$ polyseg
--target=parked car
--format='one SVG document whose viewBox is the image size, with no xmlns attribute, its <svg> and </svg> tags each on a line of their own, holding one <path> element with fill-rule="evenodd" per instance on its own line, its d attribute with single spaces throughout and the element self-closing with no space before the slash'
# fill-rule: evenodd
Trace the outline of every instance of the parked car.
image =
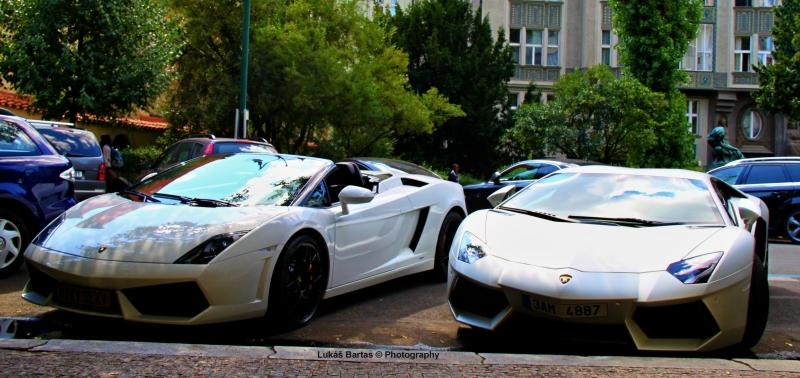
<svg viewBox="0 0 800 378">
<path fill-rule="evenodd" d="M 98 195 L 106 193 L 105 166 L 101 148 L 94 133 L 79 128 L 75 128 L 73 124 L 65 123 L 28 120 L 55 148 L 58 152 L 69 159 L 75 170 L 75 197 L 79 201 Z"/>
<path fill-rule="evenodd" d="M 22 255 L 33 237 L 50 222 L 76 203 L 74 196 L 74 182 L 75 172 L 69 160 L 59 154 L 37 130 L 20 117 L 0 115 L 0 279 L 9 276 L 20 267 L 23 261 Z"/>
<path fill-rule="evenodd" d="M 442 178 L 432 171 L 426 168 L 413 163 L 394 159 L 367 157 L 355 157 L 342 160 L 342 162 L 354 162 L 361 170 L 370 171 L 397 171 L 409 174 L 417 174 L 429 176 L 435 178 Z"/>
<path fill-rule="evenodd" d="M 632 342 L 640 350 L 709 351 L 738 344 L 749 348 L 757 344 L 765 329 L 769 306 L 767 228 L 770 210 L 759 198 L 745 194 L 713 176 L 693 171 L 594 166 L 563 169 L 534 183 L 493 208 L 470 214 L 463 222 L 452 243 L 447 301 L 457 322 L 492 331 L 513 318 L 535 329 L 547 329 L 560 334 L 565 331 L 579 338 L 602 332 L 608 340 Z M 499 194 L 513 188 L 500 188 Z M 570 332 L 580 328 L 582 335 Z"/>
<path fill-rule="evenodd" d="M 211 134 L 194 134 L 173 144 L 169 147 L 152 162 L 149 163 L 146 168 L 135 181 L 139 182 L 146 176 L 152 173 L 158 173 L 170 168 L 178 164 L 197 157 L 215 154 L 240 153 L 240 152 L 251 153 L 278 153 L 277 149 L 263 138 L 236 139 L 230 138 L 218 138 Z"/>
<path fill-rule="evenodd" d="M 766 203 L 770 210 L 770 234 L 776 236 L 784 236 L 794 243 L 800 243 L 800 158 L 780 157 L 776 158 L 755 158 L 738 160 L 710 171 L 708 173 L 723 180 L 741 191 L 757 197 Z"/>
<path fill-rule="evenodd" d="M 311 320 L 321 300 L 410 274 L 431 270 L 444 281 L 450 242 L 466 212 L 460 185 L 423 175 L 383 174 L 366 177 L 354 163 L 338 163 L 311 157 L 271 154 L 219 154 L 199 157 L 148 178 L 118 194 L 108 194 L 85 200 L 42 231 L 25 253 L 31 279 L 22 296 L 30 302 L 77 312 L 145 322 L 176 324 L 201 324 L 260 317 L 269 309 L 271 317 L 285 324 L 301 325 Z"/>
<path fill-rule="evenodd" d="M 551 173 L 562 169 L 586 165 L 596 165 L 601 163 L 570 159 L 536 159 L 516 163 L 508 167 L 501 172 L 496 172 L 484 183 L 463 186 L 466 198 L 467 208 L 470 213 L 482 209 L 488 209 L 492 207 L 487 199 L 488 196 L 503 187 L 511 185 L 515 186 L 516 190 L 520 190 L 539 179 Z"/>
</svg>

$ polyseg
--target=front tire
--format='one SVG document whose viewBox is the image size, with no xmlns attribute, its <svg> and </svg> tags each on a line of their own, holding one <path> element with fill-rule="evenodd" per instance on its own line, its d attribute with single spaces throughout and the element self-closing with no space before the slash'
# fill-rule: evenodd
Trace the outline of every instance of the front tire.
<svg viewBox="0 0 800 378">
<path fill-rule="evenodd" d="M 23 261 L 22 255 L 30 242 L 30 235 L 28 227 L 25 221 L 16 214 L 8 210 L 0 210 L 0 278 L 5 278 L 9 276 L 19 269 Z"/>
<path fill-rule="evenodd" d="M 269 306 L 269 312 L 272 318 L 284 325 L 296 327 L 306 324 L 315 314 L 326 288 L 328 277 L 328 266 L 319 246 L 315 239 L 307 235 L 301 235 L 292 239 L 286 246 L 280 256 L 275 267 L 270 287 Z"/>
<path fill-rule="evenodd" d="M 440 281 L 446 281 L 449 267 L 449 254 L 455 234 L 460 224 L 463 220 L 463 216 L 455 211 L 451 211 L 445 218 L 439 232 L 435 254 L 435 260 L 433 274 L 436 279 Z"/>
<path fill-rule="evenodd" d="M 784 232 L 785 234 L 791 242 L 796 244 L 800 243 L 800 208 L 793 208 L 788 211 L 784 221 Z"/>
<path fill-rule="evenodd" d="M 767 323 L 769 311 L 769 290 L 768 279 L 764 265 L 759 257 L 755 255 L 753 265 L 753 272 L 751 278 L 751 284 L 747 309 L 747 321 L 743 338 L 740 345 L 748 349 L 757 345 L 763 335 Z"/>
</svg>

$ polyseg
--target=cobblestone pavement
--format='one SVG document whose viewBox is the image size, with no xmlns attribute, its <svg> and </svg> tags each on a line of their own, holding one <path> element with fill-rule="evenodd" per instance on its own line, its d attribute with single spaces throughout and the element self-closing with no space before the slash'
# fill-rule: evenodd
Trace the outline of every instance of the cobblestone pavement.
<svg viewBox="0 0 800 378">
<path fill-rule="evenodd" d="M 765 372 L 741 370 L 641 368 L 560 366 L 502 365 L 484 365 L 476 364 L 454 365 L 402 363 L 377 363 L 247 358 L 177 356 L 106 353 L 61 353 L 0 350 L 0 376 L 7 377 L 46 376 L 97 377 L 192 376 L 237 377 L 308 377 L 325 376 L 358 377 L 492 377 L 509 376 L 521 377 L 530 376 L 561 377 L 689 377 L 693 376 L 716 377 L 797 377 L 796 373 Z"/>
</svg>

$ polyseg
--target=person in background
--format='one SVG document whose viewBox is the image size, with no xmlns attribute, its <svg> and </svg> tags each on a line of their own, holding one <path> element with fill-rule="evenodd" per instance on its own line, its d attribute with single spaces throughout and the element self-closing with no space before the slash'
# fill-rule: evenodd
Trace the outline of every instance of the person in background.
<svg viewBox="0 0 800 378">
<path fill-rule="evenodd" d="M 113 169 L 111 163 L 111 151 L 112 141 L 109 134 L 102 134 L 100 139 L 105 167 L 106 192 L 111 193 L 119 191 L 118 174 Z"/>
<path fill-rule="evenodd" d="M 458 164 L 454 164 L 452 165 L 452 169 L 448 174 L 448 181 L 454 182 L 456 183 L 460 183 L 458 172 L 459 172 L 459 166 Z"/>
</svg>

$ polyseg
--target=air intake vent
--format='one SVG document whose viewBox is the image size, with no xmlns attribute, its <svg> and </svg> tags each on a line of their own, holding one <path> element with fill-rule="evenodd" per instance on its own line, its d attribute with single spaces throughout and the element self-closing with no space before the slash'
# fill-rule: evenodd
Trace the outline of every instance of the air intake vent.
<svg viewBox="0 0 800 378">
<path fill-rule="evenodd" d="M 407 186 L 422 187 L 427 185 L 428 183 L 421 181 L 413 179 L 407 178 L 401 178 L 401 181 L 403 185 Z"/>
<path fill-rule="evenodd" d="M 208 302 L 199 286 L 194 282 L 181 282 L 183 283 L 166 284 L 126 289 L 122 290 L 124 294 L 135 308 L 144 315 L 183 317 L 192 318 L 210 306 Z"/>
<path fill-rule="evenodd" d="M 422 232 L 426 223 L 429 212 L 429 207 L 424 207 L 426 208 L 421 209 L 418 219 L 417 225 L 410 244 L 409 247 L 412 251 L 416 252 L 416 248 L 421 237 Z"/>
</svg>

